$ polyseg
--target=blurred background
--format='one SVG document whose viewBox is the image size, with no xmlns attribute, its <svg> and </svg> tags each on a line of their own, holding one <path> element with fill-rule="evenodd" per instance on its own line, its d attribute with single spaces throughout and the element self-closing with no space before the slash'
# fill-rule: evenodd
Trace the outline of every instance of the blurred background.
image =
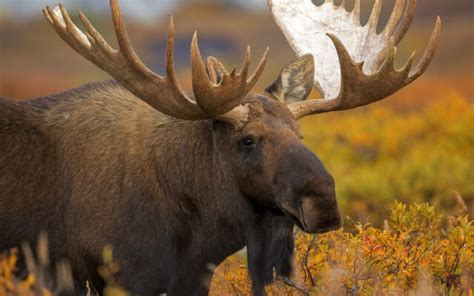
<svg viewBox="0 0 474 296">
<path fill-rule="evenodd" d="M 474 200 L 474 70 L 474 0 L 419 0 L 416 17 L 411 29 L 400 45 L 397 61 L 400 66 L 415 49 L 418 61 L 427 43 L 437 15 L 441 15 L 443 26 L 440 47 L 429 70 L 414 83 L 383 102 L 355 110 L 315 116 L 302 120 L 306 144 L 319 156 L 336 179 L 338 198 L 343 212 L 349 219 L 381 225 L 392 203 L 396 200 L 407 202 L 431 202 L 447 213 L 466 206 L 471 216 Z M 159 73 L 163 73 L 167 12 L 173 12 L 176 29 L 176 65 L 181 83 L 184 87 L 190 87 L 189 46 L 193 31 L 198 29 L 200 45 L 203 56 L 212 55 L 218 57 L 228 68 L 241 62 L 247 44 L 251 44 L 255 63 L 267 45 L 271 50 L 269 62 L 256 90 L 261 91 L 276 78 L 281 68 L 295 57 L 270 15 L 265 0 L 135 0 L 122 2 L 128 30 L 135 48 L 146 64 Z M 0 96 L 22 99 L 47 95 L 63 91 L 91 81 L 109 79 L 109 76 L 82 58 L 60 39 L 43 18 L 40 8 L 57 3 L 52 0 L 0 0 Z M 104 36 L 112 45 L 116 45 L 106 0 L 63 0 L 77 24 L 76 9 L 81 8 Z M 385 0 L 382 15 L 379 26 L 385 25 L 395 0 Z M 374 0 L 363 1 L 363 23 L 367 20 Z M 354 0 L 346 0 L 347 8 L 353 7 Z M 311 97 L 317 98 L 319 94 L 315 90 Z"/>
</svg>

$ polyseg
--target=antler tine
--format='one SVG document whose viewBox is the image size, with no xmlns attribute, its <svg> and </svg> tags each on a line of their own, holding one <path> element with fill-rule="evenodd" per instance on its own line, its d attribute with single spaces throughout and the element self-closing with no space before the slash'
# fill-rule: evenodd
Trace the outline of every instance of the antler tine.
<svg viewBox="0 0 474 296">
<path fill-rule="evenodd" d="M 414 18 L 417 4 L 417 0 L 407 0 L 403 14 L 400 22 L 396 30 L 393 34 L 393 37 L 395 41 L 395 44 L 398 44 L 403 38 L 409 29 Z"/>
<path fill-rule="evenodd" d="M 208 116 L 215 117 L 228 112 L 240 104 L 243 97 L 249 92 L 256 82 L 260 75 L 263 69 L 264 61 L 260 63 L 250 79 L 248 81 L 246 78 L 250 61 L 250 51 L 247 50 L 241 70 L 237 75 L 235 67 L 229 75 L 225 70 L 222 74 L 222 78 L 216 85 L 216 81 L 213 76 L 208 74 L 199 49 L 197 35 L 196 31 L 193 36 L 191 48 L 192 79 L 193 83 L 193 90 L 197 104 Z M 263 60 L 265 60 L 268 53 L 268 49 L 264 56 Z"/>
<path fill-rule="evenodd" d="M 410 74 L 407 84 L 412 82 L 424 73 L 428 67 L 434 57 L 437 48 L 439 43 L 441 31 L 441 20 L 438 15 L 436 22 L 435 27 L 433 31 L 428 45 L 419 63 L 414 72 Z"/>
<path fill-rule="evenodd" d="M 54 23 L 53 20 L 49 14 L 49 11 L 48 13 L 47 8 L 43 8 L 45 9 L 42 9 L 42 12 L 44 16 L 50 24 L 53 24 Z"/>
<path fill-rule="evenodd" d="M 239 74 L 243 80 L 246 80 L 247 78 L 249 67 L 250 66 L 251 52 L 251 51 L 249 44 L 246 48 L 246 53 Z"/>
<path fill-rule="evenodd" d="M 91 42 L 90 41 L 87 37 L 72 21 L 67 11 L 61 3 L 59 3 L 58 8 L 59 6 L 60 14 L 62 22 L 64 22 L 66 30 L 73 34 L 73 35 L 77 41 L 86 48 L 90 47 L 91 46 Z"/>
<path fill-rule="evenodd" d="M 381 13 L 382 5 L 382 1 L 380 0 L 375 0 L 375 4 L 374 5 L 368 22 L 367 25 L 372 33 L 376 32 L 379 19 Z"/>
<path fill-rule="evenodd" d="M 254 86 L 260 77 L 263 71 L 267 61 L 270 49 L 267 47 L 261 59 L 254 72 L 247 81 L 247 83 L 251 89 Z"/>
<path fill-rule="evenodd" d="M 112 48 L 105 40 L 95 28 L 81 10 L 78 11 L 79 17 L 80 19 L 83 24 L 88 32 L 89 36 L 89 42 L 91 42 L 91 44 L 95 44 L 105 53 L 109 55 L 112 55 L 117 53 L 118 51 Z"/>
<path fill-rule="evenodd" d="M 175 36 L 174 21 L 173 16 L 169 13 L 168 20 L 167 42 L 166 55 L 165 63 L 166 73 L 166 77 L 172 81 L 173 83 L 177 82 L 177 80 L 174 69 L 174 34 Z"/>
<path fill-rule="evenodd" d="M 402 17 L 405 4 L 406 0 L 396 0 L 392 12 L 386 25 L 384 29 L 383 34 L 386 36 L 392 36 L 399 23 L 401 17 Z"/>
<path fill-rule="evenodd" d="M 115 32 L 120 51 L 136 70 L 140 71 L 152 78 L 159 76 L 151 71 L 139 58 L 131 45 L 125 26 L 124 20 L 118 0 L 110 0 L 110 5 Z"/>
<path fill-rule="evenodd" d="M 47 5 L 46 9 L 43 9 L 43 13 L 46 18 L 55 31 L 57 32 L 59 36 L 75 50 L 82 55 L 89 59 L 92 58 L 88 51 L 91 45 L 85 35 L 79 35 L 82 33 L 72 22 L 68 22 L 65 20 L 69 20 L 67 13 L 63 16 L 64 10 L 54 11 L 54 9 Z"/>
<path fill-rule="evenodd" d="M 191 47 L 191 55 L 192 77 L 192 81 L 193 89 L 198 105 L 201 103 L 197 99 L 197 97 L 200 97 L 199 92 L 204 89 L 209 87 L 209 81 L 210 83 L 209 77 L 206 72 L 205 66 L 201 55 L 198 43 L 197 32 L 195 31 L 192 38 Z"/>
</svg>

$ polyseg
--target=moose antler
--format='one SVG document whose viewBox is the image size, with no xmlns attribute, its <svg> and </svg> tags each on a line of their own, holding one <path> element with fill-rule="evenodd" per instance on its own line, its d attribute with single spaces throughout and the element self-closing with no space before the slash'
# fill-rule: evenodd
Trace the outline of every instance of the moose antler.
<svg viewBox="0 0 474 296">
<path fill-rule="evenodd" d="M 432 59 L 438 45 L 441 28 L 441 22 L 438 16 L 429 44 L 418 66 L 414 71 L 410 72 L 414 54 L 410 58 L 404 67 L 399 70 L 395 69 L 393 64 L 397 46 L 407 31 L 413 19 L 416 6 L 416 0 L 396 0 L 390 19 L 382 32 L 377 35 L 377 27 L 382 5 L 382 0 L 376 0 L 369 21 L 365 26 L 361 26 L 360 19 L 360 0 L 356 0 L 353 11 L 349 12 L 345 10 L 345 0 L 340 6 L 336 6 L 332 0 L 327 0 L 320 6 L 314 5 L 311 0 L 268 0 L 269 6 L 278 25 L 294 50 L 299 56 L 308 53 L 312 53 L 316 61 L 316 66 L 314 84 L 323 96 L 323 100 L 308 100 L 287 105 L 297 119 L 311 114 L 350 109 L 369 104 L 384 99 L 412 82 L 426 70 Z"/>
<path fill-rule="evenodd" d="M 248 48 L 241 71 L 237 73 L 235 69 L 229 74 L 224 74 L 219 84 L 211 81 L 206 70 L 198 47 L 197 34 L 194 34 L 191 47 L 191 56 L 193 91 L 195 101 L 188 97 L 180 87 L 177 81 L 174 68 L 174 25 L 172 15 L 169 16 L 166 58 L 166 76 L 162 77 L 147 68 L 139 58 L 132 47 L 127 33 L 118 0 L 110 0 L 113 22 L 115 31 L 119 46 L 118 50 L 113 49 L 98 32 L 83 13 L 79 10 L 79 16 L 87 31 L 85 34 L 73 23 L 66 10 L 61 4 L 53 9 L 49 7 L 43 10 L 43 14 L 62 39 L 81 55 L 108 73 L 133 94 L 164 114 L 182 119 L 193 120 L 208 119 L 231 114 L 234 108 L 239 106 L 243 98 L 255 84 L 262 73 L 268 54 L 268 47 L 254 73 L 247 80 L 250 61 L 250 52 Z M 241 111 L 242 107 L 235 109 Z"/>
</svg>

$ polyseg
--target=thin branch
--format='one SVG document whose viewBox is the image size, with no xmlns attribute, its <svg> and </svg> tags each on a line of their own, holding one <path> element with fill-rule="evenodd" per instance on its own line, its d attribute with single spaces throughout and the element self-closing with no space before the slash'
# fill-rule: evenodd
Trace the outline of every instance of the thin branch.
<svg viewBox="0 0 474 296">
<path fill-rule="evenodd" d="M 309 296 L 310 294 L 310 290 L 306 287 L 294 281 L 287 277 L 281 277 L 280 279 L 284 284 L 293 288 L 297 290 L 306 296 Z"/>
</svg>

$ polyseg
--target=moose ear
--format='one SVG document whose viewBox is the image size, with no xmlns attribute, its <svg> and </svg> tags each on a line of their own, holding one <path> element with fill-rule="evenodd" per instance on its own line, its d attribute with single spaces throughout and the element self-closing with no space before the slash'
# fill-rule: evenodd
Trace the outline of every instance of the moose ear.
<svg viewBox="0 0 474 296">
<path fill-rule="evenodd" d="M 279 76 L 271 85 L 266 88 L 266 92 L 270 94 L 282 102 L 288 103 L 301 101 L 307 98 L 311 91 L 314 77 L 314 57 L 310 54 L 305 54 L 296 60 L 290 63 L 283 68 Z"/>
<path fill-rule="evenodd" d="M 211 56 L 207 58 L 206 66 L 208 74 L 210 81 L 214 83 L 215 84 L 219 84 L 223 78 L 224 74 L 228 74 L 228 72 L 222 63 L 215 58 Z"/>
</svg>

